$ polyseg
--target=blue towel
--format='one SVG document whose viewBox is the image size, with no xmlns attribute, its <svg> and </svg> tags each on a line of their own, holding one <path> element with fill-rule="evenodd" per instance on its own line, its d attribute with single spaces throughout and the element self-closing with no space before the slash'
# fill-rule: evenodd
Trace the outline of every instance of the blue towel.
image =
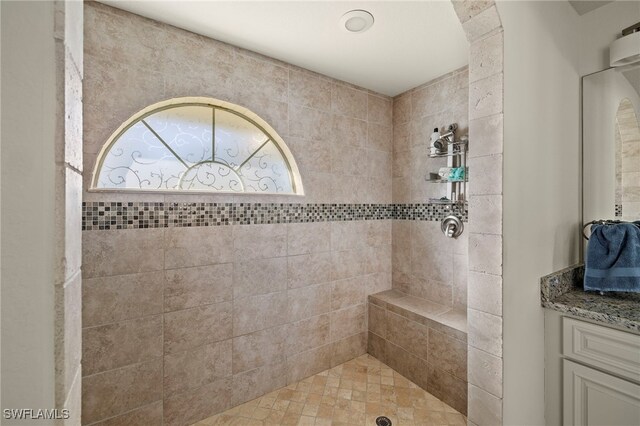
<svg viewBox="0 0 640 426">
<path fill-rule="evenodd" d="M 640 292 L 640 226 L 640 222 L 627 223 L 600 225 L 593 225 L 590 239 L 588 243 L 584 283 L 584 290 L 597 291 L 607 291 Z"/>
</svg>

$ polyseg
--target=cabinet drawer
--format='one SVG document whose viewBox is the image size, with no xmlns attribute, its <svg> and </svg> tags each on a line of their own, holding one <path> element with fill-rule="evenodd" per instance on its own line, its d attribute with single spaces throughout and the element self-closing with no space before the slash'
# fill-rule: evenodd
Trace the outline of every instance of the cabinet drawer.
<svg viewBox="0 0 640 426">
<path fill-rule="evenodd" d="M 640 336 L 633 334 L 569 318 L 563 317 L 563 352 L 565 356 L 638 382 L 640 382 Z"/>
</svg>

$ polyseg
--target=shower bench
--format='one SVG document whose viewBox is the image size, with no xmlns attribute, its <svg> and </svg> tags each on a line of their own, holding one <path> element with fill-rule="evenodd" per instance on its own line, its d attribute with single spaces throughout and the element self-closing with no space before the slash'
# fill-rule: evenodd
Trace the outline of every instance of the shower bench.
<svg viewBox="0 0 640 426">
<path fill-rule="evenodd" d="M 467 414 L 467 324 L 465 311 L 457 310 L 395 290 L 388 290 L 368 296 L 368 353 L 388 365 L 413 382 L 465 415 Z"/>
</svg>

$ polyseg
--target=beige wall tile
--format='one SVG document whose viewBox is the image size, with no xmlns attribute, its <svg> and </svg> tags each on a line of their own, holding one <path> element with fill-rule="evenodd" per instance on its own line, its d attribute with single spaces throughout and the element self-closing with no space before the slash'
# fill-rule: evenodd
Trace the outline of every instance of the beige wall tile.
<svg viewBox="0 0 640 426">
<path fill-rule="evenodd" d="M 428 375 L 429 371 L 427 362 L 410 353 L 399 346 L 397 346 L 389 341 L 385 341 L 386 362 L 390 367 L 398 372 L 424 389 L 427 389 L 428 385 Z"/>
<path fill-rule="evenodd" d="M 428 362 L 431 364 L 465 382 L 467 381 L 467 343 L 450 337 L 433 329 L 429 329 L 428 350 Z"/>
<path fill-rule="evenodd" d="M 359 276 L 365 274 L 367 271 L 366 254 L 364 247 L 359 249 L 344 251 L 332 251 L 332 257 L 331 278 L 334 280 L 339 280 Z"/>
<path fill-rule="evenodd" d="M 485 313 L 472 309 L 468 309 L 467 313 L 468 323 L 468 342 L 469 346 L 475 347 L 498 357 L 502 357 L 502 318 L 497 316 Z"/>
<path fill-rule="evenodd" d="M 295 383 L 300 380 L 330 368 L 331 366 L 331 353 L 332 345 L 328 344 L 303 352 L 293 355 L 287 355 L 286 363 L 287 377 L 287 384 Z"/>
<path fill-rule="evenodd" d="M 393 220 L 381 220 L 379 221 L 374 221 L 366 222 L 367 226 L 367 245 L 375 247 L 380 246 L 385 246 L 391 243 Z"/>
<path fill-rule="evenodd" d="M 132 115 L 149 105 L 164 100 L 164 76 L 150 68 L 144 67 L 140 62 L 141 57 L 137 58 L 130 62 L 118 60 L 110 61 L 106 59 L 114 56 L 97 57 L 89 54 L 85 59 L 85 70 L 83 84 L 83 148 L 84 156 L 90 160 L 89 167 L 85 164 L 83 168 L 86 172 L 90 172 L 95 162 L 94 156 L 87 157 L 87 153 L 96 154 L 107 141 L 112 132 Z M 112 111 L 111 119 L 107 122 L 102 119 L 104 110 Z"/>
<path fill-rule="evenodd" d="M 469 383 L 468 390 L 468 404 L 469 410 L 468 414 L 469 420 L 479 426 L 485 426 L 502 424 L 502 400 Z"/>
<path fill-rule="evenodd" d="M 227 301 L 232 299 L 234 286 L 233 277 L 233 264 L 224 264 L 168 270 L 165 271 L 164 301 L 164 308 L 166 312 Z"/>
<path fill-rule="evenodd" d="M 238 225 L 233 227 L 233 239 L 234 255 L 236 260 L 245 261 L 243 260 L 286 256 L 287 252 L 287 228 L 280 225 Z"/>
<path fill-rule="evenodd" d="M 502 195 L 477 195 L 469 198 L 469 229 L 473 232 L 498 235 L 502 234 Z"/>
<path fill-rule="evenodd" d="M 425 280 L 430 280 L 448 283 L 450 284 L 453 279 L 453 260 L 451 252 L 435 248 L 427 247 L 416 242 L 412 248 L 411 272 L 414 277 Z"/>
<path fill-rule="evenodd" d="M 121 321 L 163 312 L 163 272 L 150 272 L 146 273 L 96 278 L 84 279 L 82 285 L 82 322 L 84 327 L 88 327 Z"/>
<path fill-rule="evenodd" d="M 471 44 L 471 55 L 474 55 L 474 42 L 480 39 L 490 33 L 497 28 L 501 28 L 501 21 L 496 6 L 494 5 L 486 9 L 472 18 L 463 23 L 463 28 L 466 34 L 467 38 Z"/>
<path fill-rule="evenodd" d="M 98 374 L 83 378 L 82 389 L 83 394 L 82 403 L 82 423 L 87 424 L 118 415 L 158 400 L 162 399 L 162 359 L 160 359 Z"/>
<path fill-rule="evenodd" d="M 466 311 L 468 292 L 468 256 L 465 254 L 454 254 L 453 261 L 454 259 L 453 284 L 453 308 Z"/>
<path fill-rule="evenodd" d="M 82 352 L 82 300 L 81 275 L 79 271 L 73 278 L 64 285 L 63 291 L 64 299 L 63 324 L 56 323 L 55 349 L 56 353 L 57 388 L 56 393 L 66 399 L 75 397 L 71 392 L 77 392 L 76 398 L 80 396 L 79 385 L 74 382 L 81 381 L 80 375 Z"/>
<path fill-rule="evenodd" d="M 56 266 L 55 279 L 57 284 L 62 284 L 67 281 L 76 274 L 80 270 L 82 262 L 82 176 L 74 170 L 67 166 L 63 167 L 57 167 L 57 173 L 62 175 L 61 180 L 64 184 L 65 197 L 58 197 L 56 201 L 57 216 L 56 221 L 57 244 L 58 250 L 57 254 L 60 258 Z"/>
<path fill-rule="evenodd" d="M 470 136 L 473 140 L 473 144 L 470 144 L 469 151 L 469 157 L 476 157 L 488 155 L 499 154 L 503 153 L 503 113 L 476 119 L 470 121 Z"/>
<path fill-rule="evenodd" d="M 82 333 L 82 356 L 83 374 L 86 376 L 136 363 L 144 362 L 162 356 L 163 327 L 161 315 L 155 315 L 97 327 L 85 328 Z"/>
<path fill-rule="evenodd" d="M 287 261 L 288 267 L 287 271 L 288 283 L 288 289 L 297 288 L 315 284 L 325 283 L 331 280 L 331 252 L 324 252 L 294 256 L 288 256 Z"/>
<path fill-rule="evenodd" d="M 368 96 L 368 122 L 379 123 L 388 126 L 392 126 L 393 103 L 393 99 L 370 94 Z"/>
<path fill-rule="evenodd" d="M 334 195 L 331 186 L 333 180 L 331 173 L 321 173 L 307 172 L 303 169 L 301 172 L 303 177 L 305 195 L 303 199 L 305 202 L 312 203 L 331 203 L 334 199 Z"/>
<path fill-rule="evenodd" d="M 332 127 L 332 143 L 331 147 L 359 147 L 363 148 L 367 146 L 368 136 L 368 125 L 367 121 L 345 116 L 337 115 L 333 115 L 330 124 Z M 326 151 L 327 147 L 325 144 L 324 148 Z"/>
<path fill-rule="evenodd" d="M 485 274 L 477 272 L 469 272 L 468 303 L 469 308 L 498 316 L 502 316 L 502 277 L 495 275 Z"/>
<path fill-rule="evenodd" d="M 164 425 L 183 425 L 190 424 L 211 416 L 232 407 L 232 401 L 231 397 L 232 387 L 232 378 L 224 378 L 208 384 L 196 389 L 174 394 L 164 400 Z"/>
<path fill-rule="evenodd" d="M 412 151 L 407 150 L 394 153 L 392 170 L 394 178 L 405 178 L 410 177 L 410 169 L 408 166 L 411 162 Z"/>
<path fill-rule="evenodd" d="M 352 359 L 365 353 L 367 349 L 367 332 L 363 332 L 335 341 L 331 345 L 331 367 L 335 366 Z"/>
<path fill-rule="evenodd" d="M 393 128 L 393 152 L 396 153 L 405 151 L 409 151 L 411 147 L 412 130 L 413 124 L 409 120 L 408 122 L 401 124 L 395 124 Z"/>
<path fill-rule="evenodd" d="M 493 115 L 503 112 L 503 74 L 499 73 L 478 81 L 474 82 L 470 84 L 469 103 L 469 118 L 471 120 Z"/>
<path fill-rule="evenodd" d="M 267 259 L 251 260 L 244 262 L 236 262 L 233 266 L 234 270 L 233 287 L 233 294 L 235 298 L 239 298 L 282 291 L 287 289 L 287 258 L 285 257 Z"/>
<path fill-rule="evenodd" d="M 374 333 L 378 336 L 384 339 L 387 335 L 387 329 L 386 310 L 383 308 L 373 304 L 369 303 L 367 306 L 368 314 L 368 331 Z"/>
<path fill-rule="evenodd" d="M 335 281 L 331 285 L 331 295 L 332 301 L 331 306 L 333 310 L 336 310 L 363 303 L 365 296 L 365 284 L 366 276 L 359 276 Z"/>
<path fill-rule="evenodd" d="M 283 102 L 288 102 L 288 96 L 289 70 L 285 67 L 237 52 L 233 63 L 234 67 L 233 84 L 236 93 L 236 97 L 253 97 L 258 96 Z"/>
<path fill-rule="evenodd" d="M 340 84 L 334 84 L 332 88 L 332 111 L 337 114 L 344 115 L 360 119 L 367 119 L 367 104 L 368 96 L 366 92 L 359 90 Z"/>
<path fill-rule="evenodd" d="M 367 151 L 364 147 L 362 148 L 345 145 L 343 146 L 335 145 L 331 147 L 332 153 L 332 171 L 337 174 L 361 177 L 367 175 L 367 164 L 366 159 Z M 356 182 L 360 183 L 362 179 L 357 179 Z M 347 202 L 353 202 L 356 200 L 350 200 Z"/>
<path fill-rule="evenodd" d="M 286 363 L 278 363 L 257 368 L 253 370 L 234 375 L 231 393 L 233 406 L 238 405 L 244 402 L 254 399 L 271 391 L 285 386 L 287 380 L 286 367 Z"/>
<path fill-rule="evenodd" d="M 475 82 L 495 74 L 503 72 L 503 31 L 500 32 L 479 41 L 473 47 L 473 54 L 470 55 L 469 74 L 469 81 Z"/>
<path fill-rule="evenodd" d="M 233 258 L 233 252 L 232 227 L 226 226 L 214 227 L 185 227 L 167 228 L 164 240 L 166 269 L 171 269 L 231 262 Z"/>
<path fill-rule="evenodd" d="M 164 353 L 167 354 L 190 349 L 206 344 L 230 338 L 232 333 L 231 321 L 232 311 L 232 302 L 223 302 L 217 304 L 202 306 L 173 312 L 165 313 L 164 318 Z"/>
<path fill-rule="evenodd" d="M 238 336 L 276 326 L 287 322 L 287 291 L 280 291 L 282 292 L 247 297 L 234 300 L 233 307 L 233 336 Z"/>
<path fill-rule="evenodd" d="M 367 344 L 367 352 L 374 357 L 382 362 L 387 363 L 386 350 L 386 341 L 381 337 L 374 333 L 369 331 L 368 335 Z"/>
<path fill-rule="evenodd" d="M 331 152 L 324 144 L 311 140 L 307 140 L 299 138 L 288 138 L 286 142 L 292 153 L 298 167 L 302 174 L 304 187 L 306 194 L 309 187 L 308 176 L 306 173 L 311 172 L 330 173 L 331 169 Z"/>
<path fill-rule="evenodd" d="M 165 398 L 175 393 L 197 388 L 204 385 L 232 375 L 232 339 L 222 341 L 204 345 L 190 350 L 164 355 L 164 394 Z"/>
<path fill-rule="evenodd" d="M 368 275 L 367 278 L 365 290 L 365 296 L 366 296 L 388 290 L 392 288 L 392 273 L 381 272 Z"/>
<path fill-rule="evenodd" d="M 324 142 L 331 140 L 332 133 L 332 127 L 326 123 L 330 123 L 331 117 L 329 113 L 319 110 L 295 105 L 291 105 L 289 109 L 289 136 Z"/>
<path fill-rule="evenodd" d="M 452 2 L 455 11 L 459 18 L 461 23 L 463 23 L 467 21 L 493 5 L 496 3 L 492 0 L 488 0 L 484 1 L 480 0 L 454 0 Z"/>
<path fill-rule="evenodd" d="M 334 342 L 356 334 L 366 332 L 365 304 L 360 304 L 355 306 L 350 307 L 340 310 L 331 312 L 331 341 Z"/>
<path fill-rule="evenodd" d="M 162 250 L 162 244 L 164 229 L 146 229 L 140 230 L 83 231 L 83 277 L 88 278 L 162 270 L 164 266 L 164 258 Z"/>
<path fill-rule="evenodd" d="M 472 198 L 476 195 L 502 195 L 502 175 L 503 159 L 502 155 L 493 155 L 489 156 L 469 158 L 470 179 L 468 191 Z"/>
<path fill-rule="evenodd" d="M 394 131 L 401 124 L 408 122 L 411 118 L 411 107 L 412 105 L 411 92 L 405 92 L 405 93 L 395 97 L 393 100 L 393 117 Z"/>
<path fill-rule="evenodd" d="M 366 231 L 367 224 L 363 221 L 358 221 L 346 222 L 337 221 L 335 222 L 331 222 L 331 247 L 332 251 L 341 251 L 359 248 L 363 247 L 366 243 L 367 229 Z"/>
<path fill-rule="evenodd" d="M 467 384 L 465 380 L 462 380 L 450 374 L 431 364 L 428 364 L 428 374 L 427 391 L 429 392 L 461 413 L 466 415 L 467 411 Z"/>
<path fill-rule="evenodd" d="M 288 255 L 295 255 L 329 251 L 330 249 L 330 223 L 326 222 L 319 222 L 315 223 L 287 224 L 287 250 Z"/>
<path fill-rule="evenodd" d="M 386 152 L 391 152 L 393 149 L 393 128 L 390 126 L 372 123 L 369 123 L 368 128 L 368 141 L 367 146 L 368 148 Z"/>
<path fill-rule="evenodd" d="M 306 71 L 289 69 L 289 101 L 294 104 L 326 111 L 331 110 L 331 83 L 325 79 Z"/>
<path fill-rule="evenodd" d="M 331 309 L 331 284 L 327 283 L 324 284 L 314 285 L 296 289 L 289 289 L 287 292 L 287 301 L 288 321 L 293 322 L 313 316 L 329 312 Z"/>
<path fill-rule="evenodd" d="M 126 413 L 94 424 L 100 426 L 120 426 L 143 425 L 157 425 L 162 423 L 163 415 L 163 405 L 162 401 L 157 401 Z"/>
<path fill-rule="evenodd" d="M 410 353 L 426 361 L 428 358 L 428 352 L 430 348 L 429 343 L 429 332 L 428 327 L 403 317 L 392 312 L 388 311 L 386 314 L 387 322 L 387 340 L 396 345 L 403 348 Z M 393 357 L 389 353 L 388 358 Z"/>
<path fill-rule="evenodd" d="M 488 235 L 471 233 L 469 239 L 470 252 L 469 259 L 469 271 L 488 273 L 495 275 L 501 275 L 502 271 L 502 237 L 499 235 Z"/>
<path fill-rule="evenodd" d="M 468 354 L 469 377 L 468 379 L 469 383 L 479 387 L 499 398 L 503 395 L 502 391 L 503 383 L 502 370 L 503 362 L 502 358 L 500 358 L 470 346 Z"/>
<path fill-rule="evenodd" d="M 306 351 L 326 345 L 330 342 L 330 314 L 324 314 L 292 323 L 287 326 L 287 335 L 285 339 L 287 343 L 286 348 L 287 358 L 291 355 Z"/>
<path fill-rule="evenodd" d="M 367 163 L 366 172 L 370 177 L 382 177 L 386 180 L 391 175 L 393 166 L 392 159 L 390 153 L 373 149 L 368 149 L 366 152 L 366 159 Z M 359 161 L 363 161 L 362 157 Z"/>
<path fill-rule="evenodd" d="M 287 348 L 287 340 L 290 335 L 288 326 L 282 325 L 233 338 L 233 373 L 236 374 L 245 371 L 254 369 L 261 366 L 284 362 Z"/>
</svg>

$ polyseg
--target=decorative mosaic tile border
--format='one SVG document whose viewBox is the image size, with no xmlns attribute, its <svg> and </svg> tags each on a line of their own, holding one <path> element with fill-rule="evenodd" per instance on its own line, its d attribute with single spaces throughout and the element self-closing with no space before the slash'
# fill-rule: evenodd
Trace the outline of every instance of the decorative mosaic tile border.
<svg viewBox="0 0 640 426">
<path fill-rule="evenodd" d="M 82 211 L 82 230 L 99 230 L 209 226 L 261 224 L 301 223 L 312 222 L 392 219 L 438 221 L 450 214 L 454 214 L 460 217 L 466 222 L 468 218 L 468 207 L 437 204 L 323 204 L 233 203 L 174 203 L 152 202 L 83 202 Z"/>
</svg>

